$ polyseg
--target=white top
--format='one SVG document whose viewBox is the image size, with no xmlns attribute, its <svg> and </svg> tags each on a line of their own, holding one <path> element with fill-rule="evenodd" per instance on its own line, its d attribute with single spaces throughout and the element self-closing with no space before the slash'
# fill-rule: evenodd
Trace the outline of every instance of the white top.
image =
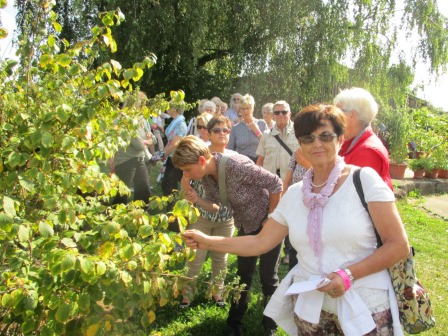
<svg viewBox="0 0 448 336">
<path fill-rule="evenodd" d="M 274 312 L 278 312 L 285 308 L 291 300 L 284 296 L 284 292 L 292 282 L 308 280 L 316 276 L 321 277 L 339 268 L 344 268 L 365 258 L 373 253 L 376 249 L 376 238 L 371 220 L 360 200 L 353 182 L 353 169 L 346 180 L 334 194 L 330 197 L 323 210 L 322 229 L 322 242 L 323 246 L 321 260 L 322 269 L 325 274 L 319 274 L 318 267 L 319 263 L 308 242 L 308 236 L 306 232 L 309 210 L 303 203 L 302 192 L 302 182 L 292 185 L 287 191 L 272 214 L 272 218 L 281 224 L 289 227 L 289 238 L 292 245 L 297 252 L 298 264 L 283 281 L 274 295 L 275 299 L 271 301 L 266 309 L 265 314 L 277 321 Z M 396 301 L 392 302 L 393 297 L 393 290 L 388 272 L 384 271 L 363 279 L 355 280 L 356 285 L 343 296 L 346 300 L 339 301 L 350 302 L 357 298 L 372 312 L 377 312 L 390 307 L 397 317 L 398 311 Z M 361 178 L 366 202 L 387 202 L 395 200 L 394 194 L 373 169 L 366 167 L 361 172 Z M 319 308 L 334 314 L 338 314 L 341 323 L 341 309 L 338 305 L 338 300 L 324 294 Z M 380 282 L 371 287 L 372 278 Z M 359 286 L 364 283 L 369 286 Z M 352 328 L 346 325 L 342 328 Z M 321 293 L 314 290 L 312 293 Z"/>
</svg>

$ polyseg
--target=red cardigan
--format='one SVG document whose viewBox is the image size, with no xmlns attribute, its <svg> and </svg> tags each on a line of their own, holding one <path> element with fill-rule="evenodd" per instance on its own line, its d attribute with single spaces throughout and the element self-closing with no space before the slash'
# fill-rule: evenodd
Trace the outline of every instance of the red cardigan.
<svg viewBox="0 0 448 336">
<path fill-rule="evenodd" d="M 365 167 L 367 166 L 373 168 L 380 176 L 389 187 L 393 190 L 391 178 L 389 172 L 389 155 L 387 150 L 380 139 L 376 136 L 371 127 L 368 127 L 364 133 L 350 151 L 347 151 L 354 139 L 346 140 L 343 144 L 339 153 L 340 156 L 344 157 L 344 161 L 348 164 L 355 165 L 361 167 Z"/>
</svg>

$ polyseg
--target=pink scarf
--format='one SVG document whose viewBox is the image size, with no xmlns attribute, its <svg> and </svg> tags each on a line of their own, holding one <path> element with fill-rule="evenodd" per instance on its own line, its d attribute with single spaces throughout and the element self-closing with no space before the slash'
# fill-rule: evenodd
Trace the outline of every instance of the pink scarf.
<svg viewBox="0 0 448 336">
<path fill-rule="evenodd" d="M 312 187 L 311 183 L 314 173 L 313 168 L 309 169 L 303 178 L 303 184 L 302 188 L 304 205 L 311 209 L 308 216 L 307 233 L 309 240 L 309 244 L 313 251 L 315 256 L 319 258 L 319 270 L 321 265 L 320 259 L 322 251 L 321 230 L 322 232 L 322 220 L 323 208 L 331 195 L 345 165 L 343 158 L 338 156 L 336 160 L 335 165 L 331 171 L 327 183 L 320 193 L 318 194 L 312 192 Z"/>
</svg>

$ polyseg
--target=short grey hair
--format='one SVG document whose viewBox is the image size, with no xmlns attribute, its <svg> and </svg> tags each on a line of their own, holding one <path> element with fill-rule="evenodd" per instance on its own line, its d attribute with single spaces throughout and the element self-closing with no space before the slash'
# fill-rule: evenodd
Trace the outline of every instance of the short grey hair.
<svg viewBox="0 0 448 336">
<path fill-rule="evenodd" d="M 207 110 L 205 109 L 210 108 L 214 111 L 212 112 L 216 112 L 216 105 L 213 101 L 207 100 L 202 106 L 202 110 Z"/>
<path fill-rule="evenodd" d="M 354 87 L 352 88 L 343 90 L 334 98 L 333 103 L 341 108 L 344 112 L 354 111 L 357 113 L 359 120 L 363 121 L 366 126 L 370 124 L 375 117 L 378 112 L 378 105 L 375 100 L 373 96 L 366 90 L 361 88 Z"/>
<path fill-rule="evenodd" d="M 275 106 L 282 105 L 284 105 L 287 111 L 290 112 L 291 110 L 290 111 L 290 106 L 287 102 L 283 100 L 278 100 L 280 101 L 275 102 L 273 106 L 273 110 L 275 107 Z"/>
<path fill-rule="evenodd" d="M 273 110 L 274 104 L 272 103 L 267 103 L 263 105 L 262 109 L 262 113 L 265 114 L 265 113 L 269 114 L 273 114 Z"/>
</svg>

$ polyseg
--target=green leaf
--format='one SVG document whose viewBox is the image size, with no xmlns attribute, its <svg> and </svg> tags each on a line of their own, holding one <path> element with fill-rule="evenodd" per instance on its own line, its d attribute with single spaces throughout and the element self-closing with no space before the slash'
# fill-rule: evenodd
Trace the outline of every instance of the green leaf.
<svg viewBox="0 0 448 336">
<path fill-rule="evenodd" d="M 67 253 L 63 258 L 61 263 L 61 267 L 63 271 L 70 270 L 70 269 L 74 268 L 76 261 L 76 257 L 72 254 L 71 253 Z"/>
<path fill-rule="evenodd" d="M 20 176 L 19 177 L 19 184 L 26 190 L 30 192 L 34 190 L 34 183 L 31 182 L 31 181 Z"/>
<path fill-rule="evenodd" d="M 14 151 L 9 154 L 5 163 L 14 168 L 20 165 L 21 161 L 21 154 L 16 151 Z"/>
<path fill-rule="evenodd" d="M 88 311 L 90 307 L 90 295 L 84 293 L 80 295 L 78 299 L 78 306 L 80 310 L 84 311 Z"/>
<path fill-rule="evenodd" d="M 46 148 L 50 148 L 53 144 L 54 142 L 54 138 L 52 134 L 48 132 L 43 132 L 41 141 L 42 145 Z"/>
<path fill-rule="evenodd" d="M 82 258 L 80 264 L 82 272 L 83 272 L 88 275 L 92 274 L 94 271 L 94 265 L 92 261 L 86 258 Z"/>
<path fill-rule="evenodd" d="M 72 240 L 74 239 L 68 238 L 63 238 L 61 241 L 61 243 L 67 247 L 72 248 L 78 247 L 77 246 L 77 244 Z"/>
<path fill-rule="evenodd" d="M 27 226 L 23 225 L 19 225 L 18 236 L 19 241 L 23 243 L 24 242 L 28 241 L 28 240 L 30 237 L 30 230 Z"/>
<path fill-rule="evenodd" d="M 138 68 L 136 69 L 134 69 L 134 74 L 132 79 L 135 81 L 137 81 L 142 77 L 144 73 L 142 69 Z"/>
<path fill-rule="evenodd" d="M 3 196 L 3 208 L 5 213 L 9 216 L 13 217 L 16 215 L 16 211 L 14 206 L 14 202 L 11 198 L 7 196 Z"/>
<path fill-rule="evenodd" d="M 154 231 L 152 226 L 148 225 L 144 225 L 139 228 L 139 233 L 142 238 L 144 238 L 148 237 L 152 235 Z"/>
<path fill-rule="evenodd" d="M 2 296 L 2 300 L 1 302 L 3 307 L 7 308 L 12 306 L 14 303 L 12 296 L 8 293 L 6 293 Z"/>
<path fill-rule="evenodd" d="M 43 221 L 42 220 L 39 224 L 39 232 L 42 237 L 50 237 L 54 235 L 54 230 L 52 226 L 47 222 Z"/>
<path fill-rule="evenodd" d="M 25 334 L 29 333 L 34 330 L 35 325 L 36 321 L 32 318 L 28 317 L 24 323 L 22 323 L 21 327 L 21 331 Z"/>
<path fill-rule="evenodd" d="M 97 92 L 100 98 L 102 98 L 106 97 L 109 91 L 108 92 L 108 87 L 105 85 L 99 85 L 97 89 Z"/>
<path fill-rule="evenodd" d="M 132 245 L 133 244 L 129 244 L 121 249 L 120 248 L 119 254 L 121 259 L 126 261 L 130 259 L 134 256 L 134 249 Z"/>
<path fill-rule="evenodd" d="M 65 67 L 71 64 L 72 59 L 69 55 L 65 54 L 60 54 L 55 57 L 55 61 L 59 63 L 60 65 Z"/>
<path fill-rule="evenodd" d="M 56 32 L 60 33 L 62 30 L 62 26 L 57 22 L 52 22 L 53 26 L 53 28 L 54 28 Z"/>
<path fill-rule="evenodd" d="M 132 69 L 128 69 L 124 71 L 123 74 L 124 79 L 129 81 L 129 80 L 133 78 L 134 74 L 134 70 Z"/>
<path fill-rule="evenodd" d="M 62 323 L 66 322 L 69 318 L 70 317 L 71 305 L 67 303 L 62 303 L 57 310 L 56 314 L 55 315 L 56 321 Z"/>
<path fill-rule="evenodd" d="M 101 262 L 97 262 L 96 266 L 97 274 L 99 276 L 104 275 L 107 269 L 106 264 L 104 262 L 100 261 Z"/>
</svg>

